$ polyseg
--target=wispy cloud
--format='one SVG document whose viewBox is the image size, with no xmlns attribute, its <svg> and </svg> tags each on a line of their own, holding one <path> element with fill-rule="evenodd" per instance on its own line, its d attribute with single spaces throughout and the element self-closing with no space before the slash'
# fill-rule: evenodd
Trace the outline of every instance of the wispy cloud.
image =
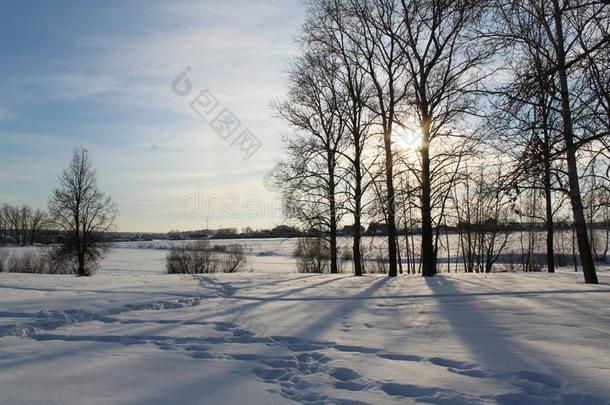
<svg viewBox="0 0 610 405">
<path fill-rule="evenodd" d="M 66 143 L 59 136 L 46 134 L 9 132 L 0 132 L 0 145 L 7 146 L 28 146 L 45 147 L 51 145 L 60 145 Z"/>
<path fill-rule="evenodd" d="M 279 152 L 279 134 L 285 129 L 280 122 L 271 119 L 270 101 L 282 96 L 284 73 L 289 56 L 295 51 L 292 40 L 302 19 L 301 1 L 193 1 L 105 4 L 89 25 L 79 21 L 79 12 L 85 13 L 84 22 L 92 11 L 73 6 L 69 21 L 60 13 L 49 16 L 46 24 L 23 25 L 17 21 L 5 30 L 35 30 L 21 39 L 36 38 L 14 50 L 16 62 L 14 68 L 1 72 L 9 79 L 3 89 L 5 104 L 0 106 L 0 168 L 6 173 L 10 168 L 2 166 L 2 156 L 11 154 L 11 147 L 53 145 L 44 163 L 53 162 L 45 171 L 55 173 L 62 168 L 73 145 L 83 144 L 91 148 L 99 173 L 124 208 L 122 223 L 130 229 L 166 229 L 172 227 L 172 221 L 188 224 L 188 219 L 168 216 L 153 227 L 133 211 L 131 199 L 142 193 L 149 197 L 155 189 L 158 196 L 150 206 L 159 211 L 175 206 L 181 192 L 200 186 L 221 193 L 237 192 L 246 195 L 265 192 L 261 179 L 273 164 Z M 195 115 L 186 99 L 174 96 L 170 87 L 172 79 L 187 66 L 191 67 L 190 79 L 196 89 L 209 89 L 264 143 L 261 151 L 247 163 L 209 128 L 209 123 Z M 47 37 L 57 42 L 48 48 L 60 50 L 62 54 L 48 54 L 44 44 Z M 65 24 L 76 25 L 78 31 L 62 31 Z M 38 193 L 49 192 L 47 186 Z M 124 218 L 139 218 L 136 222 Z"/>
</svg>

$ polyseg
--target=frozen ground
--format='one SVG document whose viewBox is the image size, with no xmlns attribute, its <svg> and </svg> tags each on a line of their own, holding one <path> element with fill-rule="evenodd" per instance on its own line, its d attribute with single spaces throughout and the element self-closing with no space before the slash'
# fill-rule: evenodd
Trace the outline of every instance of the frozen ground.
<svg viewBox="0 0 610 405">
<path fill-rule="evenodd" d="M 263 404 L 286 403 L 322 404 L 475 403 L 525 404 L 610 404 L 610 273 L 600 272 L 601 286 L 583 285 L 581 274 L 531 274 L 445 275 L 428 280 L 413 275 L 390 280 L 382 276 L 353 277 L 268 273 L 247 273 L 209 277 L 166 275 L 137 266 L 131 271 L 119 271 L 109 266 L 92 278 L 0 273 L 0 403 L 116 403 L 127 404 L 174 403 Z M 125 253 L 123 258 L 113 256 L 116 263 L 138 259 Z"/>
</svg>

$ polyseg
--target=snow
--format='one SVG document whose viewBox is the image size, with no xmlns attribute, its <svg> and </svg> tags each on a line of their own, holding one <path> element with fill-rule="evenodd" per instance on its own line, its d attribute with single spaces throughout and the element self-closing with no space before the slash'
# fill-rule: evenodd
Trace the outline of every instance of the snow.
<svg viewBox="0 0 610 405">
<path fill-rule="evenodd" d="M 279 270 L 282 263 L 288 269 L 288 248 L 261 258 L 278 260 L 269 272 L 191 276 L 163 274 L 165 251 L 124 247 L 114 251 L 93 278 L 0 273 L 0 403 L 113 403 L 332 404 L 475 403 L 488 404 L 610 404 L 610 271 L 600 271 L 600 285 L 584 285 L 581 274 L 567 271 L 556 274 L 445 274 L 428 280 L 414 275 L 389 279 L 384 276 L 308 275 Z M 271 242 L 260 250 L 274 251 Z"/>
</svg>

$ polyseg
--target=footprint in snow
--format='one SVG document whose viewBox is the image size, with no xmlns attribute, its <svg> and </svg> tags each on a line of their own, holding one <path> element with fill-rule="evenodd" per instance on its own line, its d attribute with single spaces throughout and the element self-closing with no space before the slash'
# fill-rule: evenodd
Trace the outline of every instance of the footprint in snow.
<svg viewBox="0 0 610 405">
<path fill-rule="evenodd" d="M 440 366 L 460 370 L 467 370 L 475 368 L 476 366 L 475 364 L 454 360 L 436 357 L 428 359 L 430 363 Z"/>
<path fill-rule="evenodd" d="M 389 383 L 384 383 L 379 388 L 388 395 L 409 398 L 422 397 L 433 396 L 437 394 L 439 390 L 432 388 L 427 388 L 409 384 Z"/>
<path fill-rule="evenodd" d="M 392 353 L 387 353 L 383 354 L 379 354 L 379 357 L 386 359 L 398 361 L 419 362 L 423 360 L 423 358 L 419 356 L 413 355 L 394 354 Z"/>
<path fill-rule="evenodd" d="M 361 377 L 361 375 L 351 369 L 343 367 L 339 367 L 334 369 L 329 373 L 333 378 L 334 378 L 341 381 L 348 381 L 355 380 Z"/>
</svg>

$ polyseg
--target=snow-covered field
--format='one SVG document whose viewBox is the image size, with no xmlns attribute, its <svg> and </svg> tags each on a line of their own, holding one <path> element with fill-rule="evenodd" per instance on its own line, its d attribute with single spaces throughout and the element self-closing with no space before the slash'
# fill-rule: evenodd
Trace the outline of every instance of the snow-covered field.
<svg viewBox="0 0 610 405">
<path fill-rule="evenodd" d="M 415 275 L 396 278 L 304 275 L 280 269 L 291 265 L 281 249 L 261 246 L 260 263 L 268 259 L 271 270 L 209 276 L 164 275 L 165 251 L 124 246 L 109 255 L 94 278 L 0 273 L 0 403 L 128 403 L 266 404 L 285 403 L 326 404 L 387 404 L 410 403 L 591 404 L 610 403 L 610 271 L 600 271 L 601 285 L 584 285 L 581 273 L 537 274 L 446 274 L 427 280 Z"/>
<path fill-rule="evenodd" d="M 192 241 L 153 241 L 151 242 L 129 242 L 117 243 L 109 255 L 100 262 L 100 271 L 105 273 L 112 272 L 130 273 L 134 270 L 150 273 L 161 274 L 166 273 L 166 256 L 170 247 L 192 243 Z M 243 240 L 210 240 L 210 246 L 238 244 L 243 245 L 248 261 L 245 271 L 250 271 L 270 273 L 296 272 L 296 266 L 293 253 L 297 239 L 253 239 Z"/>
</svg>

